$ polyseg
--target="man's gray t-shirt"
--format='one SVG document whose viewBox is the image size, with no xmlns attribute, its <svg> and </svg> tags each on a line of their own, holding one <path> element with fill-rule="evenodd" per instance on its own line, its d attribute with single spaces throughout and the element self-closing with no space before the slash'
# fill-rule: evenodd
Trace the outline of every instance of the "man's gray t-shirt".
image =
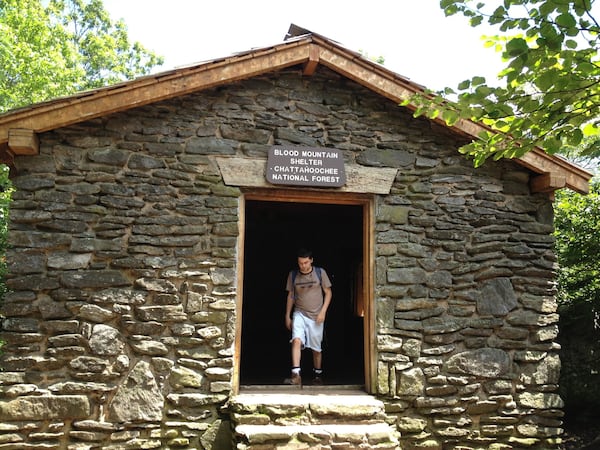
<svg viewBox="0 0 600 450">
<path fill-rule="evenodd" d="M 298 271 L 295 280 L 295 310 L 315 321 L 323 304 L 324 298 L 322 288 L 330 288 L 332 284 L 325 270 L 320 267 L 321 275 L 321 282 L 319 282 L 319 278 L 316 272 L 318 269 L 313 266 L 313 270 L 309 274 L 304 274 Z M 292 285 L 292 272 L 290 272 L 287 279 L 286 290 L 294 294 L 294 288 Z"/>
</svg>

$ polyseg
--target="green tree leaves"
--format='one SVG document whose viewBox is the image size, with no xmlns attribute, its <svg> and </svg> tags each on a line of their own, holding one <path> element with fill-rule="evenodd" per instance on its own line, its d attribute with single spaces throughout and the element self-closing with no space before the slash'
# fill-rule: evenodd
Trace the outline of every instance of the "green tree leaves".
<svg viewBox="0 0 600 450">
<path fill-rule="evenodd" d="M 598 256 L 600 249 L 600 180 L 592 183 L 590 195 L 582 195 L 566 190 L 558 191 L 554 206 L 556 247 L 558 259 L 558 288 L 557 295 L 560 317 L 559 325 L 560 329 L 559 340 L 561 347 L 561 368 L 560 391 L 568 414 L 573 413 L 578 417 L 586 417 L 594 423 L 600 401 L 600 392 L 597 388 L 600 363 L 598 356 L 600 337 L 600 262 Z"/>
<path fill-rule="evenodd" d="M 600 252 L 600 181 L 596 180 L 592 185 L 589 195 L 582 195 L 568 191 L 560 191 L 555 202 L 555 224 L 556 248 L 560 268 L 558 280 L 559 284 L 559 293 L 558 297 L 561 304 L 569 304 L 587 302 L 593 303 L 596 309 L 600 308 L 600 260 L 598 256 Z"/>
<path fill-rule="evenodd" d="M 62 28 L 51 25 L 49 15 L 39 6 L 39 2 L 28 0 L 0 0 L 0 112 L 12 107 L 39 101 L 71 91 L 70 86 L 74 85 L 78 79 L 83 77 L 83 71 L 78 71 L 77 67 L 69 67 L 69 61 L 74 59 L 75 51 L 68 42 Z"/>
<path fill-rule="evenodd" d="M 505 55 L 511 58 L 515 58 L 527 54 L 529 50 L 528 42 L 525 39 L 518 37 L 509 40 L 506 46 Z"/>
<path fill-rule="evenodd" d="M 146 49 L 140 44 L 129 41 L 125 24 L 121 21 L 113 23 L 100 0 L 0 0 L 0 112 L 17 107 L 84 90 L 115 83 L 149 73 L 152 67 L 162 64 L 162 59 Z"/>
<path fill-rule="evenodd" d="M 535 147 L 540 147 L 551 153 L 559 152 L 567 146 L 596 145 L 599 140 L 583 138 L 600 136 L 600 58 L 598 51 L 600 44 L 600 27 L 592 14 L 593 0 L 491 0 L 477 3 L 471 0 L 443 0 L 439 3 L 447 15 L 463 14 L 474 27 L 486 22 L 499 28 L 502 34 L 489 37 L 486 45 L 500 51 L 506 66 L 499 76 L 499 85 L 481 84 L 481 77 L 474 77 L 459 84 L 456 91 L 447 89 L 429 96 L 411 100 L 417 107 L 417 114 L 433 115 L 450 118 L 449 125 L 458 117 L 482 122 L 505 135 L 499 137 L 492 133 L 484 133 L 480 139 L 462 148 L 463 152 L 473 157 L 477 166 L 490 157 L 495 158 L 521 156 Z M 448 101 L 449 96 L 455 97 L 452 102 Z M 585 153 L 593 150 L 582 148 Z M 446 115 L 445 110 L 454 111 Z"/>
</svg>

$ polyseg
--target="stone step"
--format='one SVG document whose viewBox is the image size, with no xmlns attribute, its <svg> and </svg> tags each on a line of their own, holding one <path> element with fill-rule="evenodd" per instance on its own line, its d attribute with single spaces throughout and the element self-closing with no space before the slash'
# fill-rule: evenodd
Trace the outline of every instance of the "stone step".
<svg viewBox="0 0 600 450">
<path fill-rule="evenodd" d="M 361 391 L 335 390 L 287 390 L 278 389 L 246 391 L 232 398 L 228 404 L 234 424 L 237 450 L 255 450 L 276 449 L 280 450 L 305 449 L 345 449 L 364 448 L 386 450 L 399 448 L 396 430 L 385 422 L 384 403 Z"/>
<path fill-rule="evenodd" d="M 295 424 L 300 425 L 333 423 L 354 424 L 366 424 L 382 422 L 385 416 L 383 402 L 363 392 L 325 391 L 321 393 L 296 391 L 256 391 L 258 392 L 242 393 L 232 398 L 229 403 L 230 410 L 236 424 L 245 425 L 286 425 Z"/>
<path fill-rule="evenodd" d="M 398 449 L 398 440 L 394 430 L 386 423 L 358 424 L 288 425 L 238 425 L 235 429 L 237 450 L 279 449 L 278 450 L 335 448 L 344 449 L 356 449 L 361 448 L 368 449 L 391 450 Z"/>
</svg>

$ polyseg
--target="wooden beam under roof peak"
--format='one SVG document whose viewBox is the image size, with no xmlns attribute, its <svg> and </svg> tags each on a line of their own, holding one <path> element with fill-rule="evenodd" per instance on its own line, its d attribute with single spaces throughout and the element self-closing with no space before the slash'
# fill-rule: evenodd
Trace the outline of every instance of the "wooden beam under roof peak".
<svg viewBox="0 0 600 450">
<path fill-rule="evenodd" d="M 318 66 L 320 59 L 320 49 L 315 45 L 311 45 L 309 49 L 308 59 L 306 63 L 304 64 L 303 75 L 308 76 L 312 76 L 315 72 Z"/>
</svg>

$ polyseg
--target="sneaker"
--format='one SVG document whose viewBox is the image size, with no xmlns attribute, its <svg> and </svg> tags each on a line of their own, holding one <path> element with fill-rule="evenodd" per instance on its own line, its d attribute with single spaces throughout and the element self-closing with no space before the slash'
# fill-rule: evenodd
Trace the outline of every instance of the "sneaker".
<svg viewBox="0 0 600 450">
<path fill-rule="evenodd" d="M 301 386 L 302 382 L 301 379 L 301 375 L 299 374 L 292 373 L 291 376 L 291 378 L 287 378 L 284 380 L 284 384 Z"/>
<path fill-rule="evenodd" d="M 324 371 L 320 370 L 313 369 L 313 377 L 312 384 L 315 385 L 323 385 L 323 381 L 322 376 L 323 372 Z"/>
</svg>

